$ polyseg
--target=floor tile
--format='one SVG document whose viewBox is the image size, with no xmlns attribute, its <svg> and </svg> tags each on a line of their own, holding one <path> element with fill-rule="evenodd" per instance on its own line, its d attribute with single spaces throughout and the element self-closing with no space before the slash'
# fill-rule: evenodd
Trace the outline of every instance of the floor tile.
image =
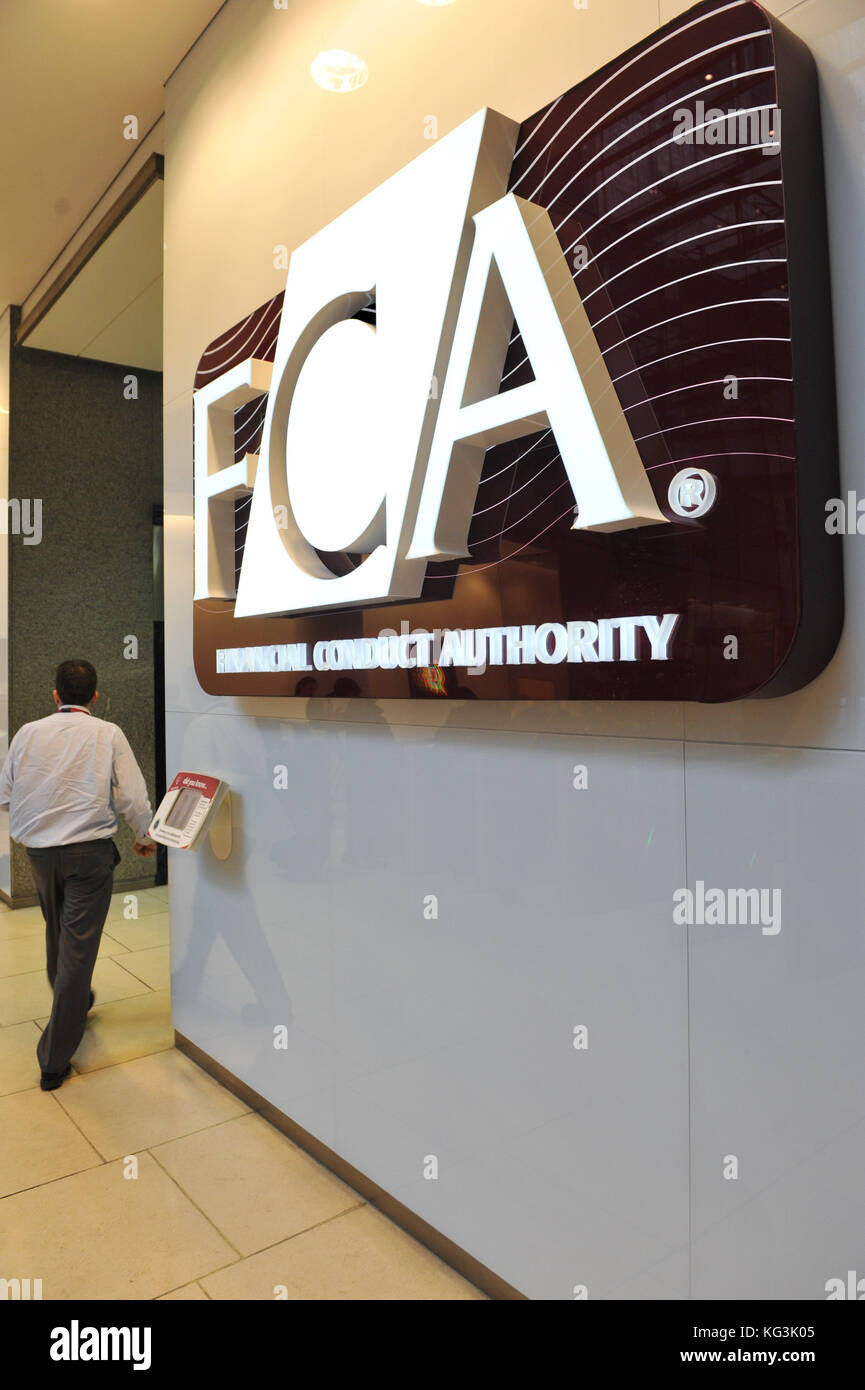
<svg viewBox="0 0 865 1390">
<path fill-rule="evenodd" d="M 100 943 L 99 957 L 112 957 L 128 954 L 127 948 L 114 938 L 107 933 L 103 932 Z"/>
<path fill-rule="evenodd" d="M 173 1050 L 73 1077 L 58 1093 L 62 1105 L 91 1142 L 106 1159 L 130 1154 L 247 1113 L 249 1109 L 182 1054 Z"/>
<path fill-rule="evenodd" d="M 286 1287 L 288 1300 L 482 1300 L 483 1294 L 372 1207 L 364 1206 L 307 1231 L 199 1281 L 209 1296 L 217 1300 L 273 1300 L 276 1288 Z"/>
<path fill-rule="evenodd" d="M 107 920 L 111 922 L 139 920 L 151 915 L 159 915 L 167 912 L 167 905 L 164 900 L 153 896 L 150 890 L 129 890 L 129 892 L 118 892 L 113 894 L 108 913 Z M 137 919 L 132 914 L 137 912 Z"/>
<path fill-rule="evenodd" d="M 10 941 L 21 938 L 29 938 L 35 934 L 40 934 L 44 940 L 44 919 L 38 907 L 33 908 L 12 910 L 3 906 L 0 912 L 0 942 Z"/>
<path fill-rule="evenodd" d="M 101 1163 L 101 1157 L 86 1140 L 55 1099 L 55 1093 L 43 1092 L 37 1088 L 2 1097 L 0 1104 L 0 1196 L 36 1186 Z M 0 1240 L 0 1251 L 5 1248 Z"/>
<path fill-rule="evenodd" d="M 127 971 L 121 963 L 125 956 L 97 959 L 92 979 L 92 985 L 98 1004 L 102 1004 L 144 993 L 148 988 L 145 984 Z"/>
<path fill-rule="evenodd" d="M 257 1115 L 250 1114 L 154 1149 L 154 1155 L 202 1211 L 243 1255 L 251 1254 L 360 1204 L 362 1198 Z"/>
<path fill-rule="evenodd" d="M 32 926 L 13 938 L 5 940 L 0 939 L 0 979 L 45 969 L 46 955 L 44 928 Z M 104 933 L 100 941 L 99 958 L 123 954 L 128 954 L 127 948 Z"/>
<path fill-rule="evenodd" d="M 164 989 L 94 1006 L 83 1039 L 73 1059 L 76 1072 L 85 1073 L 171 1049 L 174 1045 L 174 1032 L 171 1017 L 170 993 Z M 48 1020 L 44 1018 L 36 1021 L 41 1028 Z"/>
<path fill-rule="evenodd" d="M 0 1201 L 0 1250 L 15 1250 L 15 1267 L 42 1279 L 44 1300 L 152 1299 L 183 1286 L 237 1258 L 235 1253 L 148 1154 L 141 1154 L 136 1179 L 124 1179 L 124 1162 L 108 1164 Z"/>
<path fill-rule="evenodd" d="M 207 1295 L 198 1283 L 195 1282 L 166 1294 L 160 1295 L 158 1301 L 209 1301 Z"/>
<path fill-rule="evenodd" d="M 44 969 L 0 980 L 0 1025 L 6 1026 L 34 1019 L 49 1014 L 52 1006 L 52 994 Z"/>
<path fill-rule="evenodd" d="M 115 919 L 108 922 L 105 929 L 113 940 L 117 941 L 130 951 L 144 950 L 166 945 L 169 941 L 169 913 L 161 912 L 133 920 Z"/>
<path fill-rule="evenodd" d="M 38 1085 L 41 1071 L 36 1056 L 36 1051 L 40 1030 L 32 1021 L 28 1021 L 0 1029 L 0 1096 L 26 1090 Z"/>
<path fill-rule="evenodd" d="M 22 935 L 14 939 L 0 942 L 0 979 L 45 969 L 46 952 L 44 934 L 35 928 L 27 935 Z"/>
<path fill-rule="evenodd" d="M 43 969 L 0 979 L 0 1025 L 4 1026 L 32 1019 L 45 1019 L 50 1014 L 53 996 Z M 92 978 L 93 989 L 100 1004 L 148 992 L 149 987 L 120 966 L 113 957 L 99 957 Z"/>
<path fill-rule="evenodd" d="M 122 960 L 122 967 L 153 990 L 167 990 L 170 985 L 170 949 L 168 945 L 135 951 L 127 951 Z"/>
</svg>

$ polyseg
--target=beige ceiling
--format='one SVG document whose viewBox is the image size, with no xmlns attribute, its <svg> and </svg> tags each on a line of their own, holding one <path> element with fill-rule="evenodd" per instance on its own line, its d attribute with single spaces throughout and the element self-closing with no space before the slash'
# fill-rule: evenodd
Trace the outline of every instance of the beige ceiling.
<svg viewBox="0 0 865 1390">
<path fill-rule="evenodd" d="M 163 112 L 163 82 L 221 6 L 222 0 L 0 0 L 0 312 L 8 303 L 21 304 L 132 153 L 135 146 L 123 137 L 124 116 L 136 115 L 141 138 Z"/>
<path fill-rule="evenodd" d="M 163 184 L 161 180 L 152 185 L 88 261 L 26 339 L 26 346 L 161 371 L 162 351 Z"/>
</svg>

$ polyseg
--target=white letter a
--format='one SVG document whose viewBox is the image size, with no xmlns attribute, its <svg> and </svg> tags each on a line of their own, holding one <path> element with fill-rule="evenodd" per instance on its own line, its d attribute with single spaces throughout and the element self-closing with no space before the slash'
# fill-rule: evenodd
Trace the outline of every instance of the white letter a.
<svg viewBox="0 0 865 1390">
<path fill-rule="evenodd" d="M 547 211 L 510 193 L 474 216 L 475 238 L 409 557 L 430 560 L 468 555 L 467 536 L 486 448 L 547 428 L 552 430 L 579 508 L 575 529 L 613 530 L 665 523 Z M 514 316 L 518 325 L 535 380 L 498 393 Z"/>
</svg>

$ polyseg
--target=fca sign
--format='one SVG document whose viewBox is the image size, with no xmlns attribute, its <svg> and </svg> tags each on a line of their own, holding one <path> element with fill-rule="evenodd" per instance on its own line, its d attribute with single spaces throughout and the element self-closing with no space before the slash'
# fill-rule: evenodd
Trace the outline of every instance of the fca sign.
<svg viewBox="0 0 865 1390">
<path fill-rule="evenodd" d="M 235 606 L 235 617 L 352 607 L 419 597 L 428 562 L 467 555 L 468 533 L 486 448 L 544 429 L 552 429 L 578 508 L 574 528 L 606 531 L 665 523 L 546 209 L 506 192 L 518 130 L 516 123 L 486 109 L 478 113 L 298 248 L 291 256 L 274 364 L 249 358 L 199 390 L 195 397 L 195 598 L 234 597 L 233 498 L 254 488 Z M 233 410 L 264 392 L 268 394 L 260 457 L 233 462 Z M 499 389 L 514 318 L 519 328 L 534 380 L 501 393 Z M 321 556 L 346 551 L 366 557 L 348 573 L 334 575 Z M 354 316 L 375 299 L 375 327 Z"/>
</svg>

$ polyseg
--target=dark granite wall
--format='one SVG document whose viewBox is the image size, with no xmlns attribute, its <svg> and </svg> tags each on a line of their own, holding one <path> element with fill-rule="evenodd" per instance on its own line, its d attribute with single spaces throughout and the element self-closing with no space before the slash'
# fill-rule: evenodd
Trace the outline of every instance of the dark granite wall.
<svg viewBox="0 0 865 1390">
<path fill-rule="evenodd" d="M 83 656 L 97 667 L 100 696 L 94 711 L 124 728 L 143 772 L 154 804 L 153 504 L 162 500 L 161 374 L 27 348 L 13 354 L 9 492 L 12 498 L 42 499 L 42 541 L 31 546 L 10 533 L 10 735 L 26 722 L 51 713 L 55 666 L 68 657 Z M 121 819 L 116 839 L 123 858 L 115 873 L 115 884 L 153 878 L 157 861 L 137 859 L 132 850 L 132 833 Z M 35 893 L 25 851 L 12 847 L 12 902 Z M 139 399 L 124 399 L 124 378 L 134 371 Z M 123 656 L 129 635 L 138 638 L 137 660 Z"/>
</svg>

